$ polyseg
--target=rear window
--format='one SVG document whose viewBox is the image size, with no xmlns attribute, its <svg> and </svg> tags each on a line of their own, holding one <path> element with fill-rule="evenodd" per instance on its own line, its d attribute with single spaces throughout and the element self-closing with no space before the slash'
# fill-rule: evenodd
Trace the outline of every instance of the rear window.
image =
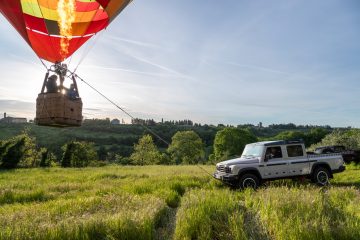
<svg viewBox="0 0 360 240">
<path fill-rule="evenodd" d="M 302 145 L 290 145 L 292 146 L 287 146 L 288 157 L 295 157 L 304 156 L 303 149 L 302 150 Z"/>
</svg>

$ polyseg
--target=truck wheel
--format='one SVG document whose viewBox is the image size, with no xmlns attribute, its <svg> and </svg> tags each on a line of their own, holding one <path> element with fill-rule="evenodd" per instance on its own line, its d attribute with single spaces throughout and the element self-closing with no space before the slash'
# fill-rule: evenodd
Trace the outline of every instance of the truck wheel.
<svg viewBox="0 0 360 240">
<path fill-rule="evenodd" d="M 251 188 L 255 189 L 259 187 L 260 183 L 259 179 L 256 175 L 249 173 L 241 176 L 239 180 L 239 185 L 240 189 Z"/>
<path fill-rule="evenodd" d="M 323 186 L 328 185 L 330 176 L 329 172 L 326 168 L 320 167 L 319 167 L 314 170 L 312 178 L 312 181 L 320 186 Z"/>
</svg>

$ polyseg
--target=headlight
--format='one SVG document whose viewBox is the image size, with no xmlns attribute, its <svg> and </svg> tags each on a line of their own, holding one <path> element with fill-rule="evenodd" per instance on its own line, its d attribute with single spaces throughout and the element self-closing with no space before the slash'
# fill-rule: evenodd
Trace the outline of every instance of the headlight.
<svg viewBox="0 0 360 240">
<path fill-rule="evenodd" d="M 226 166 L 225 169 L 225 173 L 231 173 L 231 168 L 228 166 Z"/>
</svg>

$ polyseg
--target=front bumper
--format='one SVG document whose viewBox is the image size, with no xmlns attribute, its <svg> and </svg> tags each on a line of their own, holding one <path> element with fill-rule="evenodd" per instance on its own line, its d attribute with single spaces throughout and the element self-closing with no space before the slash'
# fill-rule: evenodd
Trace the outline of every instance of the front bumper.
<svg viewBox="0 0 360 240">
<path fill-rule="evenodd" d="M 226 183 L 231 184 L 237 181 L 238 180 L 238 176 L 237 175 L 233 175 L 217 171 L 213 174 L 214 179 L 220 180 Z"/>
</svg>

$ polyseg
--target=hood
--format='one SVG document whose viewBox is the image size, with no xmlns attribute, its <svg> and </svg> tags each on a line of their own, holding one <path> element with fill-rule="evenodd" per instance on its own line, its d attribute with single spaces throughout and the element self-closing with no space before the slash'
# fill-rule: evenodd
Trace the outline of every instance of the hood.
<svg viewBox="0 0 360 240">
<path fill-rule="evenodd" d="M 244 164 L 248 164 L 259 163 L 259 158 L 255 157 L 251 158 L 238 158 L 225 161 L 218 163 L 220 165 L 231 165 Z"/>
</svg>

